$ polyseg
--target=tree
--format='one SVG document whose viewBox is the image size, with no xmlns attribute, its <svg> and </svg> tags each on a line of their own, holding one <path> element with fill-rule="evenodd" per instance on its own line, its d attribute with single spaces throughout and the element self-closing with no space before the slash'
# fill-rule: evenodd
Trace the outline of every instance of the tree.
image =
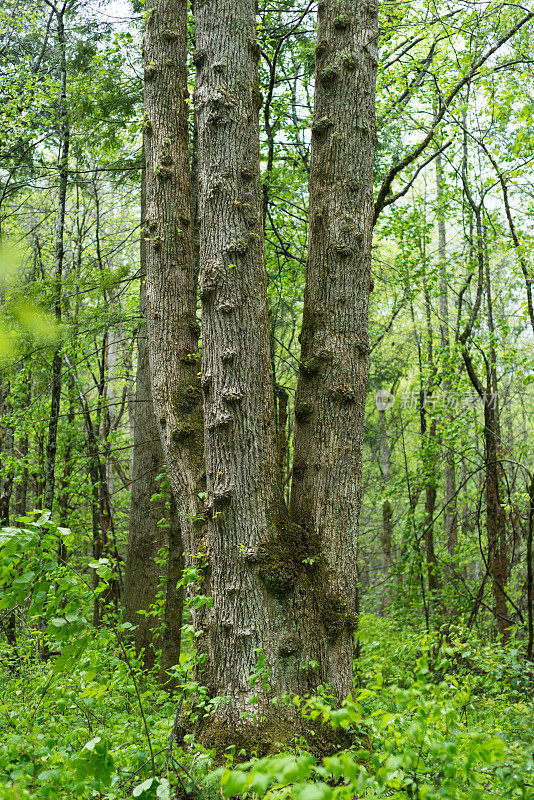
<svg viewBox="0 0 534 800">
<path fill-rule="evenodd" d="M 209 662 L 208 685 L 214 695 L 231 696 L 231 704 L 221 706 L 218 713 L 230 726 L 239 723 L 240 715 L 255 711 L 250 698 L 258 692 L 248 683 L 261 649 L 273 671 L 272 680 L 277 690 L 286 683 L 278 654 L 283 650 L 285 662 L 293 656 L 293 626 L 288 630 L 287 605 L 283 598 L 292 580 L 290 564 L 271 562 L 282 538 L 291 546 L 297 546 L 282 500 L 277 461 L 262 218 L 258 116 L 261 100 L 258 85 L 259 49 L 256 40 L 256 3 L 252 0 L 216 0 L 211 4 L 195 4 L 195 20 L 197 81 L 195 91 L 198 120 L 198 153 L 200 220 L 200 292 L 202 307 L 204 417 L 210 593 L 214 602 L 204 625 Z"/>
<path fill-rule="evenodd" d="M 46 0 L 56 17 L 58 41 L 60 56 L 60 94 L 58 119 L 60 128 L 58 157 L 59 171 L 58 200 L 55 241 L 54 288 L 54 315 L 57 324 L 61 323 L 63 265 L 64 255 L 64 236 L 69 164 L 70 126 L 67 104 L 67 73 L 65 27 L 65 16 L 68 6 L 66 2 L 59 8 Z M 44 496 L 43 500 L 45 508 L 52 509 L 54 499 L 58 420 L 60 411 L 62 372 L 62 358 L 59 344 L 53 355 L 51 385 L 51 404 L 46 453 Z"/>
<path fill-rule="evenodd" d="M 125 620 L 135 627 L 133 637 L 137 652 L 143 654 L 143 662 L 146 669 L 153 667 L 157 648 L 161 646 L 161 678 L 164 683 L 167 679 L 166 670 L 179 662 L 183 599 L 183 590 L 178 587 L 183 571 L 183 544 L 176 514 L 168 512 L 166 498 L 160 483 L 164 469 L 163 451 L 153 407 L 148 356 L 146 324 L 143 320 L 138 333 L 138 356 L 133 416 L 133 441 L 130 512 L 128 530 L 128 543 L 123 598 Z M 140 310 L 143 317 L 146 308 L 145 237 L 142 232 L 140 242 L 141 281 Z M 146 613 L 155 607 L 159 590 L 163 590 L 165 625 L 163 632 L 158 631 L 153 617 Z M 143 173 L 142 182 L 142 218 L 145 212 Z M 166 573 L 161 568 L 161 562 L 166 563 Z"/>
<path fill-rule="evenodd" d="M 199 376 L 197 304 L 193 240 L 191 181 L 188 152 L 187 27 L 187 3 L 183 0 L 155 0 L 147 6 L 148 13 L 144 37 L 144 125 L 143 144 L 145 161 L 146 209 L 142 235 L 146 249 L 146 311 L 150 381 L 155 418 L 160 435 L 178 517 L 169 530 L 175 538 L 177 533 L 173 525 L 178 523 L 191 570 L 204 556 L 204 509 L 201 498 L 204 486 L 202 395 Z M 176 566 L 178 546 L 176 537 L 169 550 L 169 564 Z"/>
<path fill-rule="evenodd" d="M 320 626 L 315 647 L 324 654 L 320 677 L 330 685 L 339 701 L 352 690 L 352 665 L 358 597 L 356 575 L 361 486 L 363 421 L 369 366 L 368 307 L 372 283 L 370 268 L 373 206 L 372 171 L 375 144 L 374 101 L 377 61 L 377 7 L 373 4 L 321 2 L 317 30 L 315 103 L 310 181 L 310 230 L 301 340 L 300 372 L 295 405 L 296 418 L 291 506 L 293 518 L 318 541 L 318 556 L 324 560 L 321 593 Z"/>
</svg>

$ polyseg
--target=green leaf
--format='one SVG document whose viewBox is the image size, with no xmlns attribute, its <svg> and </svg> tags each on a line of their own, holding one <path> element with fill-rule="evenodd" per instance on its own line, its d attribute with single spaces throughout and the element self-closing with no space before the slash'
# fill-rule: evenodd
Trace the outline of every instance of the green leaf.
<svg viewBox="0 0 534 800">
<path fill-rule="evenodd" d="M 90 751 L 93 751 L 96 745 L 100 742 L 101 742 L 101 737 L 98 736 L 87 742 L 83 749 Z"/>
<path fill-rule="evenodd" d="M 236 769 L 235 771 L 229 772 L 223 777 L 222 784 L 222 789 L 224 797 L 231 797 L 241 792 L 246 780 L 246 774 Z"/>
<path fill-rule="evenodd" d="M 333 792 L 331 787 L 324 783 L 320 782 L 316 783 L 310 783 L 301 788 L 295 796 L 295 800 L 330 800 L 333 796 Z"/>
<path fill-rule="evenodd" d="M 160 800 L 170 800 L 170 788 L 169 781 L 165 778 L 160 778 L 159 781 L 159 785 L 156 792 L 156 797 Z"/>
<path fill-rule="evenodd" d="M 142 783 L 138 785 L 133 789 L 132 794 L 134 797 L 138 797 L 151 788 L 154 780 L 154 778 L 148 778 Z"/>
</svg>

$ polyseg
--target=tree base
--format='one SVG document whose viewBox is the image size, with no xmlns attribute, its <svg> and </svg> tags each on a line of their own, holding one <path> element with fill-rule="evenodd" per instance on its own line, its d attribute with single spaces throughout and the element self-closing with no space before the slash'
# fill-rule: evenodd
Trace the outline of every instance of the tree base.
<svg viewBox="0 0 534 800">
<path fill-rule="evenodd" d="M 194 732 L 195 738 L 205 748 L 214 751 L 216 764 L 224 763 L 226 757 L 233 752 L 238 761 L 244 761 L 254 757 L 261 758 L 283 752 L 297 750 L 305 750 L 318 759 L 355 746 L 368 748 L 370 743 L 367 738 L 339 728 L 335 729 L 319 721 L 312 722 L 304 720 L 299 717 L 284 717 L 279 709 L 273 709 L 277 714 L 256 722 L 242 721 L 237 725 L 223 719 L 210 718 L 198 723 Z"/>
</svg>

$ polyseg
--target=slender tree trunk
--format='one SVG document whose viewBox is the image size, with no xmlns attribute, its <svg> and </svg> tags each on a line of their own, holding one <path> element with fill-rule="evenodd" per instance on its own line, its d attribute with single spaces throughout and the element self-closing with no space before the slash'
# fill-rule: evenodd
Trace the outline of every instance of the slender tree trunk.
<svg viewBox="0 0 534 800">
<path fill-rule="evenodd" d="M 173 680 L 169 678 L 168 670 L 179 662 L 181 646 L 181 639 L 184 593 L 182 585 L 178 586 L 183 574 L 184 566 L 184 550 L 180 527 L 174 500 L 171 496 L 167 532 L 167 549 L 164 614 L 163 619 L 164 627 L 161 644 L 160 680 L 163 685 L 173 688 Z"/>
<path fill-rule="evenodd" d="M 507 602 L 505 590 L 507 579 L 506 539 L 506 519 L 505 512 L 501 504 L 500 491 L 500 486 L 502 479 L 502 467 L 499 457 L 498 414 L 491 401 L 486 401 L 484 411 L 485 430 L 486 484 L 486 525 L 487 529 L 489 570 L 492 577 L 492 585 L 495 602 L 495 607 L 498 630 L 504 642 L 508 640 L 510 633 L 510 621 L 508 617 Z"/>
<path fill-rule="evenodd" d="M 1 473 L 0 492 L 0 527 L 10 525 L 10 503 L 14 478 L 14 467 L 12 461 L 14 454 L 14 431 L 12 425 L 12 403 L 9 396 L 10 392 L 10 385 L 0 379 L 0 464 L 3 468 Z M 18 662 L 17 639 L 16 611 L 12 610 L 8 615 L 3 625 L 8 643 L 13 649 L 13 659 Z"/>
<path fill-rule="evenodd" d="M 35 441 L 37 469 L 32 475 L 32 479 L 34 496 L 34 507 L 41 510 L 44 506 L 43 502 L 44 484 L 43 476 L 45 471 L 45 450 L 44 437 L 41 433 L 37 433 L 35 437 Z"/>
<path fill-rule="evenodd" d="M 58 37 L 60 52 L 60 93 L 59 110 L 60 132 L 60 150 L 58 158 L 59 185 L 58 204 L 55 239 L 54 292 L 54 315 L 57 323 L 61 323 L 61 302 L 64 249 L 64 234 L 68 177 L 68 163 L 70 139 L 70 128 L 66 94 L 67 82 L 66 47 L 63 11 L 56 12 Z M 59 346 L 54 349 L 52 364 L 51 395 L 50 416 L 46 449 L 44 501 L 44 508 L 52 509 L 54 498 L 58 424 L 60 408 L 62 371 L 62 361 L 61 350 Z"/>
<path fill-rule="evenodd" d="M 16 517 L 23 516 L 27 513 L 27 504 L 29 477 L 28 461 L 27 463 L 30 448 L 28 434 L 25 430 L 18 440 L 17 450 L 22 463 L 22 472 L 15 488 L 15 495 L 14 512 Z M 23 393 L 23 401 L 28 409 L 31 405 L 32 381 L 32 375 L 31 370 L 28 370 Z"/>
<path fill-rule="evenodd" d="M 1 458 L 0 462 L 2 466 L 0 486 L 0 525 L 9 525 L 10 519 L 10 504 L 15 473 L 14 464 L 14 445 L 13 410 L 12 400 L 10 396 L 11 388 L 7 382 L 0 380 L 0 448 Z"/>
<path fill-rule="evenodd" d="M 29 477 L 28 467 L 26 462 L 29 452 L 29 439 L 26 433 L 19 440 L 17 449 L 20 457 L 23 463 L 22 473 L 16 485 L 15 495 L 14 512 L 16 517 L 23 516 L 27 513 L 27 501 Z"/>
<path fill-rule="evenodd" d="M 506 515 L 501 499 L 504 471 L 501 459 L 502 453 L 502 442 L 497 375 L 497 358 L 495 346 L 496 334 L 495 330 L 489 256 L 487 245 L 487 231 L 484 225 L 482 240 L 484 247 L 486 305 L 489 340 L 489 371 L 487 383 L 485 409 L 485 422 L 487 473 L 486 495 L 487 503 L 489 555 L 492 566 L 493 585 L 496 607 L 498 628 L 504 642 L 508 639 L 510 634 L 510 623 L 507 617 L 507 602 L 505 589 L 508 578 L 508 557 Z"/>
<path fill-rule="evenodd" d="M 429 621 L 429 613 L 435 609 L 439 584 L 439 577 L 434 538 L 434 519 L 436 503 L 437 441 L 437 426 L 436 419 L 431 417 L 429 422 L 428 406 L 432 399 L 433 394 L 438 387 L 436 379 L 436 368 L 434 362 L 434 354 L 433 331 L 429 290 L 426 274 L 423 278 L 426 328 L 426 363 L 429 370 L 429 375 L 427 379 L 426 389 L 423 388 L 423 364 L 421 347 L 418 344 L 419 354 L 420 386 L 419 407 L 422 463 L 424 478 L 425 500 L 425 514 L 423 524 L 423 539 L 425 544 L 428 587 L 428 605 L 425 599 L 425 612 L 427 619 L 427 626 Z M 422 263 L 425 264 L 426 256 L 423 244 L 420 239 L 420 248 Z M 412 309 L 412 318 L 415 325 L 415 320 Z"/>
<path fill-rule="evenodd" d="M 425 488 L 425 506 L 424 537 L 426 545 L 426 558 L 427 564 L 429 596 L 433 606 L 435 602 L 435 597 L 439 587 L 439 577 L 434 539 L 434 519 L 436 504 L 436 488 L 432 474 L 427 477 Z M 435 437 L 435 421 L 433 421 L 430 430 L 430 438 Z"/>
<path fill-rule="evenodd" d="M 301 358 L 295 411 L 296 419 L 291 509 L 294 520 L 317 539 L 327 585 L 323 589 L 321 678 L 329 683 L 338 701 L 352 690 L 357 597 L 356 573 L 358 526 L 361 502 L 363 420 L 369 368 L 368 305 L 372 282 L 370 269 L 373 208 L 372 173 L 375 143 L 375 120 L 374 99 L 377 63 L 378 10 L 374 2 L 362 4 L 349 0 L 342 5 L 332 0 L 319 3 L 317 35 L 315 100 L 310 179 L 310 231 L 301 341 Z"/>
<path fill-rule="evenodd" d="M 66 420 L 67 424 L 65 434 L 65 448 L 63 454 L 63 472 L 60 483 L 60 488 L 58 500 L 59 521 L 61 525 L 68 526 L 70 497 L 70 483 L 73 466 L 72 456 L 75 418 L 75 388 L 73 375 L 69 373 L 67 376 L 68 408 Z M 67 549 L 65 543 L 61 540 L 58 546 L 58 558 L 60 562 L 66 563 L 67 557 Z"/>
<path fill-rule="evenodd" d="M 436 158 L 436 183 L 438 207 L 438 254 L 440 275 L 439 280 L 439 302 L 441 347 L 444 361 L 444 377 L 442 386 L 445 397 L 450 393 L 452 385 L 451 377 L 452 375 L 449 326 L 448 289 L 445 215 L 445 203 L 442 158 L 439 154 Z M 453 447 L 446 445 L 444 455 L 444 525 L 448 554 L 452 560 L 455 556 L 455 552 L 458 541 L 458 532 L 456 490 L 456 471 Z M 447 405 L 444 424 L 444 431 L 445 439 L 449 436 L 448 432 L 453 419 L 453 414 Z"/>
<path fill-rule="evenodd" d="M 382 568 L 386 585 L 382 599 L 382 607 L 384 612 L 389 605 L 393 595 L 390 573 L 393 564 L 392 555 L 393 533 L 393 508 L 389 498 L 385 497 L 382 502 L 382 523 L 381 534 Z M 385 493 L 391 475 L 390 456 L 388 437 L 386 413 L 385 409 L 378 409 L 379 423 L 380 447 L 381 489 Z"/>
<path fill-rule="evenodd" d="M 533 541 L 534 519 L 534 476 L 533 476 L 528 487 L 529 501 L 529 510 L 527 536 L 526 561 L 527 561 L 527 619 L 528 623 L 527 640 L 527 659 L 534 662 L 534 566 Z"/>
<path fill-rule="evenodd" d="M 478 264 L 478 277 L 477 296 L 467 324 L 459 339 L 468 375 L 474 388 L 484 403 L 484 432 L 485 450 L 484 454 L 486 497 L 486 525 L 488 548 L 488 570 L 491 576 L 497 626 L 504 643 L 509 638 L 511 621 L 508 617 L 506 590 L 507 575 L 506 514 L 501 504 L 500 487 L 503 472 L 500 457 L 500 431 L 497 389 L 496 356 L 493 340 L 494 334 L 489 263 L 485 251 L 484 235 L 481 206 L 475 204 L 465 178 L 465 155 L 464 157 L 464 188 L 476 220 L 476 253 Z M 491 337 L 490 346 L 490 358 L 486 360 L 487 379 L 485 388 L 478 377 L 466 343 L 471 334 L 474 322 L 478 313 L 484 288 L 487 296 L 488 322 Z"/>
<path fill-rule="evenodd" d="M 27 506 L 29 477 L 28 458 L 30 450 L 30 442 L 27 430 L 25 428 L 18 439 L 16 449 L 17 455 L 20 460 L 21 471 L 15 487 L 14 513 L 16 517 L 24 516 L 27 512 Z M 27 408 L 31 408 L 32 382 L 32 370 L 28 369 L 25 376 L 21 396 L 23 406 Z"/>
</svg>

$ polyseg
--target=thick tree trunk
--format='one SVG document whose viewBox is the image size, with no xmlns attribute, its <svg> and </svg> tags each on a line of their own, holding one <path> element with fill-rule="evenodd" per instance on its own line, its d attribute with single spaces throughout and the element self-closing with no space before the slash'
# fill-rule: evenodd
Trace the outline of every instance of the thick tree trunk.
<svg viewBox="0 0 534 800">
<path fill-rule="evenodd" d="M 374 97 L 377 62 L 378 10 L 374 2 L 364 4 L 349 0 L 341 6 L 333 0 L 325 0 L 319 4 L 316 57 L 316 81 L 310 181 L 310 232 L 301 342 L 301 359 L 295 411 L 296 419 L 291 509 L 294 520 L 317 538 L 328 588 L 324 600 L 321 678 L 329 683 L 338 701 L 352 690 L 352 681 L 357 599 L 356 571 L 358 526 L 361 502 L 363 420 L 369 368 L 368 305 L 372 282 L 370 269 L 373 209 L 372 172 L 375 143 Z M 336 613 L 325 611 L 328 604 Z"/>
<path fill-rule="evenodd" d="M 217 715 L 230 725 L 243 724 L 239 715 L 256 712 L 251 697 L 264 689 L 250 686 L 249 678 L 257 662 L 260 648 L 272 672 L 270 682 L 276 693 L 298 684 L 297 652 L 300 646 L 295 625 L 288 631 L 288 594 L 294 582 L 289 563 L 277 564 L 273 555 L 279 548 L 284 524 L 286 543 L 292 534 L 286 524 L 279 480 L 264 257 L 259 152 L 258 46 L 256 42 L 256 0 L 216 0 L 210 3 L 198 3 L 195 7 L 199 178 L 201 216 L 200 245 L 203 340 L 203 372 L 208 528 L 212 607 L 205 631 L 210 661 L 210 687 L 215 694 L 231 696 L 230 704 L 221 706 Z"/>
<path fill-rule="evenodd" d="M 153 668 L 156 648 L 161 644 L 162 650 L 161 663 L 162 679 L 165 680 L 164 671 L 179 661 L 182 612 L 182 591 L 177 588 L 183 569 L 183 550 L 177 514 L 172 514 L 165 527 L 157 525 L 167 517 L 166 504 L 157 478 L 164 470 L 163 451 L 152 402 L 146 324 L 143 322 L 138 335 L 138 355 L 135 399 L 133 405 L 133 453 L 131 477 L 131 494 L 128 545 L 123 599 L 125 620 L 136 627 L 133 636 L 137 653 L 143 653 L 143 662 L 146 669 Z M 138 613 L 149 609 L 154 603 L 162 577 L 161 568 L 156 559 L 164 547 L 167 559 L 167 579 L 165 607 L 165 630 L 160 640 L 154 628 L 154 619 Z M 141 232 L 140 253 L 141 270 L 140 313 L 144 316 L 146 308 L 145 259 L 145 238 Z M 145 179 L 143 170 L 141 208 L 143 217 L 145 212 Z M 150 499 L 157 494 L 161 499 Z"/>
<path fill-rule="evenodd" d="M 180 530 L 189 565 L 199 567 L 199 581 L 206 592 L 208 576 L 202 569 L 205 559 L 205 509 L 199 496 L 204 488 L 202 391 L 200 386 L 198 348 L 199 327 L 196 314 L 196 284 L 193 251 L 193 227 L 191 177 L 189 166 L 186 50 L 187 44 L 187 0 L 148 0 L 144 44 L 145 84 L 144 97 L 145 109 L 144 142 L 146 193 L 146 210 L 143 233 L 146 246 L 146 302 L 148 349 L 153 406 L 176 506 L 178 521 L 171 528 L 168 562 L 171 583 L 180 570 L 182 548 L 179 537 Z M 177 639 L 178 611 L 172 612 L 173 618 L 173 638 Z M 168 666 L 173 659 L 166 650 L 162 656 L 162 666 Z M 181 608 L 180 599 L 169 595 L 168 601 Z M 205 651 L 205 642 L 197 640 L 198 647 Z M 201 624 L 202 612 L 197 615 L 197 626 Z"/>
</svg>

